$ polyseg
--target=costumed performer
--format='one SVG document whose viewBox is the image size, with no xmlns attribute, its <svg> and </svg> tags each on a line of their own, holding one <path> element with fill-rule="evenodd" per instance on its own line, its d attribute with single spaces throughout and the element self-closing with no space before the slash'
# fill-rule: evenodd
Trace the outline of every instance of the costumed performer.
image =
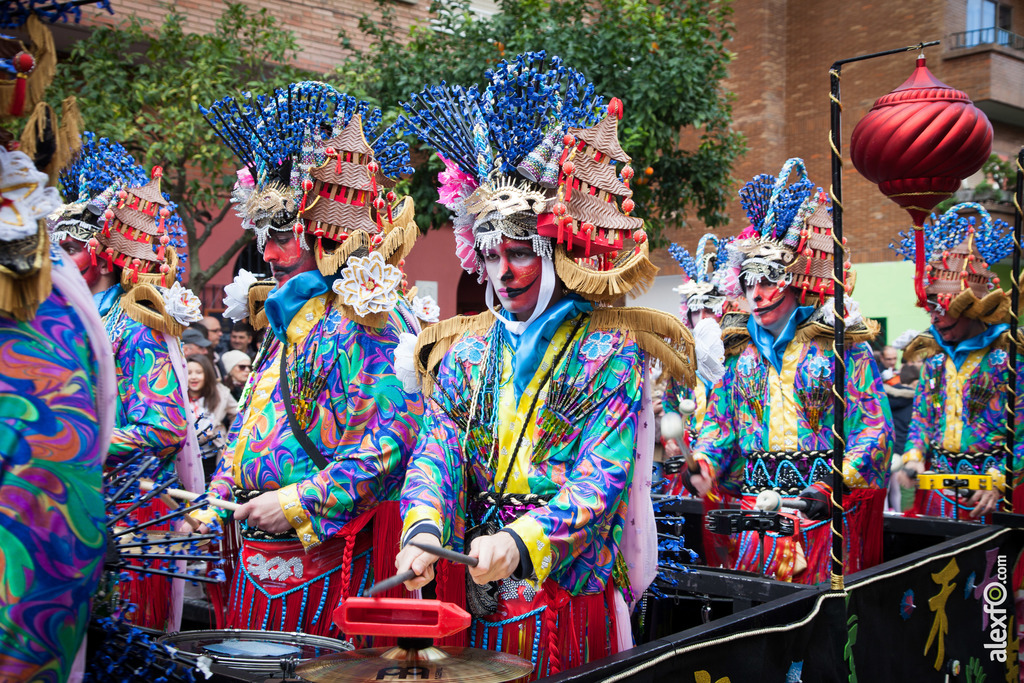
<svg viewBox="0 0 1024 683">
<path fill-rule="evenodd" d="M 172 239 L 182 246 L 180 222 L 170 201 L 160 192 L 161 167 L 154 167 L 151 179 L 120 144 L 85 133 L 81 153 L 59 176 L 67 204 L 50 218 L 52 240 L 64 248 L 90 288 L 113 348 L 117 382 L 115 425 L 106 465 L 108 469 L 135 457 L 157 457 L 174 470 L 183 488 L 198 493 L 204 489 L 202 466 L 187 394 L 187 370 L 178 337 L 188 324 L 201 319 L 198 298 L 177 281 L 179 262 Z M 117 597 L 135 606 L 127 616 L 136 626 L 175 631 L 180 627 L 184 580 L 151 574 L 120 582 Z M 131 513 L 135 522 L 159 518 L 169 511 L 164 502 L 154 499 Z M 126 509 L 136 502 L 128 498 L 121 503 Z M 188 530 L 183 521 L 175 531 Z"/>
<path fill-rule="evenodd" d="M 248 296 L 266 301 L 245 304 L 253 320 L 265 317 L 271 331 L 255 359 L 209 495 L 244 503 L 233 517 L 243 523 L 239 561 L 231 586 L 226 618 L 228 627 L 340 635 L 330 616 L 342 599 L 358 595 L 377 580 L 393 575 L 400 530 L 397 500 L 423 414 L 420 394 L 407 394 L 394 374 L 393 357 L 400 332 L 419 332 L 415 319 L 403 301 L 404 277 L 399 267 L 418 235 L 411 199 L 387 190 L 399 173 L 410 173 L 407 143 L 389 143 L 390 131 L 377 135 L 381 112 L 322 83 L 300 82 L 261 97 L 224 98 L 202 113 L 246 166 L 236 193 L 246 229 L 252 229 L 277 285 L 269 294 L 252 276 Z M 233 311 L 244 304 L 229 300 Z"/>
<path fill-rule="evenodd" d="M 48 240 L 44 217 L 61 205 L 58 189 L 46 187 L 48 179 L 23 152 L 0 149 L 0 362 L 4 366 L 0 378 L 0 543 L 3 567 L 0 594 L 0 680 L 61 682 L 80 679 L 91 597 L 101 577 L 106 544 L 105 510 L 102 494 L 102 469 L 114 421 L 115 382 L 111 348 L 87 287 L 69 259 Z"/>
<path fill-rule="evenodd" d="M 904 351 L 904 360 L 923 360 L 902 466 L 896 476 L 904 488 L 916 488 L 916 481 L 908 474 L 925 472 L 994 475 L 995 489 L 962 492 L 960 500 L 949 490 L 917 490 L 913 510 L 919 514 L 985 520 L 998 503 L 1005 480 L 1006 406 L 1008 399 L 1010 294 L 998 287 L 999 279 L 987 268 L 1012 252 L 1012 233 L 1006 222 L 993 220 L 986 210 L 974 202 L 954 206 L 926 228 L 925 290 L 932 327 L 909 343 Z M 906 259 L 915 259 L 914 239 L 908 234 L 891 247 Z M 1021 472 L 1020 453 L 1024 445 L 1024 420 L 1016 420 L 1015 472 Z M 978 218 L 962 216 L 960 211 L 975 211 Z M 1018 374 L 1016 396 L 1021 397 L 1021 378 Z M 1018 368 L 1024 368 L 1018 353 Z"/>
<path fill-rule="evenodd" d="M 727 314 L 722 322 L 727 357 L 725 376 L 713 388 L 695 452 L 702 473 L 691 476 L 691 484 L 704 494 L 716 480 L 733 471 L 739 459 L 745 471 L 741 507 L 752 510 L 758 493 L 768 489 L 809 501 L 796 534 L 785 538 L 767 533 L 763 559 L 757 534 L 749 530 L 740 537 L 736 568 L 755 572 L 762 563 L 765 575 L 782 580 L 813 584 L 828 580 L 830 568 L 830 496 L 834 365 L 833 336 L 832 223 L 828 198 L 808 180 L 802 159 L 787 160 L 778 178 L 761 174 L 741 188 L 740 198 L 751 224 L 730 247 L 735 268 L 727 286 L 745 294 L 752 314 Z M 852 573 L 881 560 L 882 511 L 893 437 L 892 421 L 869 341 L 877 332 L 877 324 L 861 317 L 854 302 L 846 298 L 845 413 L 846 452 L 840 460 L 844 484 L 852 490 L 844 496 L 845 568 Z"/>
<path fill-rule="evenodd" d="M 484 91 L 441 85 L 414 96 L 401 124 L 439 152 L 447 168 L 439 177 L 441 202 L 454 212 L 457 248 L 464 268 L 486 282 L 487 313 L 441 322 L 422 333 L 414 354 L 428 398 L 424 428 L 403 489 L 403 539 L 464 549 L 480 561 L 464 582 L 461 571 L 443 563 L 438 570 L 437 596 L 456 602 L 461 591 L 473 616 L 468 645 L 504 651 L 532 660 L 536 679 L 633 646 L 626 602 L 635 603 L 656 574 L 656 538 L 650 492 L 654 429 L 648 373 L 651 356 L 660 358 L 667 374 L 693 383 L 692 337 L 673 315 L 660 312 L 600 305 L 649 284 L 657 269 L 649 262 L 642 220 L 632 216 L 631 165 L 617 138 L 623 103 L 614 98 L 605 106 L 582 75 L 543 53 L 528 53 L 496 66 Z M 419 574 L 406 586 L 416 590 L 433 578 L 436 557 L 407 544 L 397 558 L 398 568 Z"/>
</svg>

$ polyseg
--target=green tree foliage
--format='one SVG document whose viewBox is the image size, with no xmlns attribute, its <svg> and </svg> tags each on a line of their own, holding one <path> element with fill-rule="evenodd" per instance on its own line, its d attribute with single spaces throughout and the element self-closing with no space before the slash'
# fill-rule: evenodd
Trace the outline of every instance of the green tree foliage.
<svg viewBox="0 0 1024 683">
<path fill-rule="evenodd" d="M 720 85 L 732 56 L 726 46 L 732 35 L 729 0 L 500 0 L 501 11 L 486 19 L 470 13 L 467 0 L 434 0 L 430 10 L 435 18 L 429 26 L 414 26 L 407 36 L 396 27 L 394 7 L 388 0 L 378 0 L 379 14 L 363 17 L 358 28 L 373 39 L 368 50 L 354 50 L 331 77 L 341 89 L 390 108 L 427 84 L 440 81 L 467 84 L 481 81 L 485 68 L 506 57 L 530 50 L 557 54 L 592 80 L 601 94 L 620 97 L 626 109 L 620 132 L 623 149 L 631 154 L 638 175 L 634 185 L 638 214 L 647 218 L 650 237 L 658 245 L 663 227 L 679 225 L 688 212 L 693 212 L 710 227 L 726 224 L 725 206 L 731 192 L 730 168 L 745 147 L 741 134 L 731 131 L 730 97 Z M 441 166 L 434 156 L 429 163 L 420 163 L 411 186 L 421 227 L 443 223 L 448 217 L 436 203 L 432 183 Z M 342 33 L 341 38 L 351 49 L 351 41 Z"/>
<path fill-rule="evenodd" d="M 209 263 L 200 263 L 199 250 L 231 208 L 229 197 L 237 161 L 200 115 L 197 107 L 242 90 L 262 92 L 307 76 L 286 64 L 298 51 L 295 37 L 264 9 L 255 11 L 242 4 L 227 4 L 212 33 L 205 35 L 185 32 L 186 16 L 173 6 L 160 27 L 133 16 L 116 28 L 100 28 L 74 46 L 71 57 L 60 64 L 57 78 L 48 93 L 52 103 L 74 93 L 77 97 L 87 129 L 120 142 L 148 168 L 158 164 L 164 167 L 163 189 L 177 202 L 189 243 L 190 286 L 198 292 L 252 237 L 245 233 Z"/>
</svg>

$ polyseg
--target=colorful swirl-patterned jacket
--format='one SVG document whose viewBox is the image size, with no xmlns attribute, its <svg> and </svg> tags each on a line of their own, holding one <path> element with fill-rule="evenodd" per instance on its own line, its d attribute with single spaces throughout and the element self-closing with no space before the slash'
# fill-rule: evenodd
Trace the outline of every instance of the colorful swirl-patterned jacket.
<svg viewBox="0 0 1024 683">
<path fill-rule="evenodd" d="M 101 488 L 105 444 L 101 444 L 97 395 L 99 365 L 88 340 L 83 321 L 56 288 L 28 322 L 18 322 L 0 315 L 0 494 L 0 681 L 66 681 L 76 651 L 84 636 L 89 616 L 90 599 L 102 573 L 105 544 L 105 511 Z M 103 334 L 97 319 L 95 333 Z M 87 291 L 80 296 L 89 305 Z"/>
<path fill-rule="evenodd" d="M 904 352 L 907 358 L 923 358 L 921 376 L 915 393 L 913 414 L 908 434 L 906 460 L 927 460 L 927 467 L 937 472 L 953 472 L 983 474 L 993 468 L 1001 473 L 1005 471 L 1005 454 L 1003 450 L 1007 435 L 1006 414 L 1009 361 L 1007 325 L 993 325 L 979 336 L 955 346 L 943 343 L 933 329 L 914 340 Z M 1015 472 L 1022 470 L 1024 447 L 1024 415 L 1019 398 L 1015 428 Z M 1017 397 L 1024 396 L 1024 376 L 1018 374 Z M 1018 355 L 1018 373 L 1024 371 L 1024 358 Z"/>
<path fill-rule="evenodd" d="M 297 419 L 330 466 L 322 471 L 308 456 L 292 432 L 283 405 L 279 377 L 283 345 L 269 329 L 239 403 L 239 411 L 227 437 L 224 456 L 210 486 L 210 495 L 230 500 L 233 487 L 249 490 L 278 490 L 286 516 L 307 550 L 338 533 L 348 522 L 382 501 L 397 500 L 408 460 L 420 430 L 423 408 L 420 394 L 407 394 L 394 373 L 394 352 L 400 333 L 413 331 L 396 309 L 380 330 L 365 326 L 347 318 L 333 302 L 333 294 L 327 293 L 300 300 L 286 330 L 288 345 L 286 370 Z"/>
<path fill-rule="evenodd" d="M 550 577 L 573 595 L 600 592 L 608 582 L 619 551 L 637 447 L 637 434 L 643 387 L 644 353 L 627 334 L 597 322 L 598 312 L 573 312 L 551 331 L 545 348 L 537 352 L 536 368 L 517 391 L 513 377 L 517 359 L 491 313 L 441 324 L 459 331 L 442 342 L 424 347 L 420 356 L 433 355 L 424 431 L 411 464 L 401 499 L 405 534 L 427 522 L 439 532 L 442 543 L 461 549 L 467 527 L 480 523 L 486 515 L 475 502 L 481 492 L 498 493 L 508 472 L 505 494 L 532 494 L 541 497 L 506 519 L 491 519 L 515 532 L 525 547 L 536 583 Z M 444 332 L 431 327 L 437 338 L 444 338 Z"/>
<path fill-rule="evenodd" d="M 123 307 L 123 290 L 118 285 L 96 296 L 97 304 L 114 351 L 115 365 L 118 392 L 114 431 L 110 446 L 108 465 L 115 465 L 136 453 L 164 457 L 178 454 L 185 445 L 188 425 L 182 387 L 172 365 L 166 335 L 132 318 Z"/>
<path fill-rule="evenodd" d="M 796 328 L 794 335 L 775 360 L 782 366 L 777 369 L 746 334 L 747 315 L 730 313 L 723 321 L 728 356 L 725 374 L 712 390 L 694 456 L 708 462 L 717 476 L 734 471 L 738 464 L 746 469 L 746 490 L 766 484 L 784 489 L 801 488 L 825 477 L 829 469 L 824 455 L 813 456 L 801 476 L 781 487 L 773 478 L 776 474 L 756 471 L 759 465 L 751 460 L 751 454 L 770 452 L 824 452 L 832 449 L 834 416 L 832 404 L 833 358 L 831 328 L 823 323 L 820 310 Z M 893 439 L 892 419 L 872 352 L 865 340 L 870 332 L 861 324 L 848 330 L 846 354 L 845 415 L 846 451 L 842 470 L 845 483 L 852 488 L 882 488 L 886 487 Z"/>
</svg>

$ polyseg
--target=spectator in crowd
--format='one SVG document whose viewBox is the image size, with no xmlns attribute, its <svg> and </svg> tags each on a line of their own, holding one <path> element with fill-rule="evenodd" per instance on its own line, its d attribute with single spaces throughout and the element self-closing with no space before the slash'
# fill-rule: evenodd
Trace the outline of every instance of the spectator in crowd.
<svg viewBox="0 0 1024 683">
<path fill-rule="evenodd" d="M 240 321 L 233 324 L 230 340 L 230 345 L 232 349 L 244 352 L 251 358 L 255 356 L 256 351 L 255 342 L 255 333 L 251 325 L 244 321 Z"/>
<path fill-rule="evenodd" d="M 210 346 L 210 342 L 204 333 L 205 329 L 201 331 L 195 326 L 190 326 L 183 331 L 181 338 L 183 352 L 186 357 L 197 355 L 207 355 L 207 350 Z"/>
<path fill-rule="evenodd" d="M 251 358 L 243 352 L 233 349 L 224 353 L 221 359 L 226 370 L 223 380 L 224 385 L 236 400 L 240 400 L 241 394 L 251 372 Z"/>
<path fill-rule="evenodd" d="M 897 368 L 897 350 L 892 346 L 887 345 L 882 348 L 878 356 L 879 368 L 883 381 L 887 383 L 895 384 L 898 373 Z"/>
<path fill-rule="evenodd" d="M 226 370 L 223 366 L 221 360 L 221 356 L 227 349 L 227 340 L 225 339 L 220 319 L 211 315 L 207 315 L 200 321 L 200 325 L 204 327 L 208 333 L 208 338 L 211 343 L 209 351 L 214 367 L 217 372 L 219 381 L 224 375 Z"/>
<path fill-rule="evenodd" d="M 215 470 L 220 458 L 220 454 L 229 428 L 237 413 L 238 407 L 237 402 L 227 387 L 217 381 L 212 364 L 204 352 L 187 356 L 188 382 L 188 394 L 193 413 L 197 419 L 204 414 L 214 426 L 216 432 L 215 443 L 217 447 L 211 456 L 203 458 L 204 476 L 209 480 Z"/>
</svg>

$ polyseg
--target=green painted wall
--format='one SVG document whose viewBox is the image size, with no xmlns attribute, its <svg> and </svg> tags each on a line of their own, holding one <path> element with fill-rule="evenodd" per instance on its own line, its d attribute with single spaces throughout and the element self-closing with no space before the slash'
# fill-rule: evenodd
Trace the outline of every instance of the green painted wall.
<svg viewBox="0 0 1024 683">
<path fill-rule="evenodd" d="M 923 331 L 930 327 L 930 319 L 926 312 L 915 305 L 916 299 L 913 288 L 913 264 L 909 262 L 895 261 L 858 264 L 853 267 L 857 277 L 853 298 L 860 304 L 862 315 L 884 322 L 885 337 L 884 344 L 894 340 L 903 332 L 908 329 Z"/>
</svg>

